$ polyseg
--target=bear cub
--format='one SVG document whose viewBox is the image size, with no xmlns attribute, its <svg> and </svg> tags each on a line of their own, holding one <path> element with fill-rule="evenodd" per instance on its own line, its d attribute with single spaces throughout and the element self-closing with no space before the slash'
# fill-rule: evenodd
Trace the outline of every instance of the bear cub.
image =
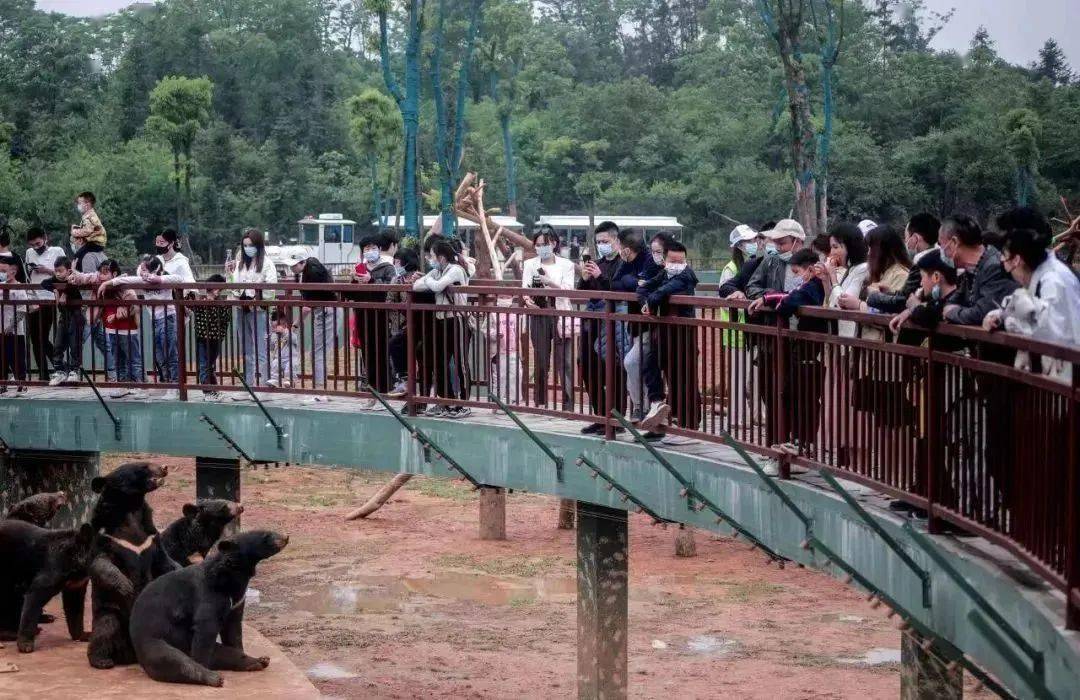
<svg viewBox="0 0 1080 700">
<path fill-rule="evenodd" d="M 238 503 L 221 499 L 200 500 L 197 504 L 186 503 L 183 507 L 183 517 L 170 524 L 162 533 L 161 542 L 171 559 L 182 566 L 186 566 L 201 562 L 216 542 L 220 539 L 225 527 L 243 512 L 243 506 Z"/>
<path fill-rule="evenodd" d="M 24 499 L 11 506 L 5 518 L 25 521 L 44 528 L 67 502 L 66 494 L 62 491 L 49 493 L 39 493 Z"/>
</svg>

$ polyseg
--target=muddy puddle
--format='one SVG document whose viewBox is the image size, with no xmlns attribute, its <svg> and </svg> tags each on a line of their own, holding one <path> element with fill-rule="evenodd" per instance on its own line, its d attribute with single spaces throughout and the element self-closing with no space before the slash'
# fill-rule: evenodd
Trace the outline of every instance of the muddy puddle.
<svg viewBox="0 0 1080 700">
<path fill-rule="evenodd" d="M 423 577 L 363 576 L 325 584 L 297 595 L 286 603 L 290 608 L 317 614 L 372 614 L 416 611 L 422 603 L 416 598 L 423 596 L 475 602 L 491 606 L 526 604 L 538 601 L 572 602 L 575 598 L 576 582 L 572 577 L 543 577 L 530 579 L 461 572 L 442 572 L 434 575 Z"/>
</svg>

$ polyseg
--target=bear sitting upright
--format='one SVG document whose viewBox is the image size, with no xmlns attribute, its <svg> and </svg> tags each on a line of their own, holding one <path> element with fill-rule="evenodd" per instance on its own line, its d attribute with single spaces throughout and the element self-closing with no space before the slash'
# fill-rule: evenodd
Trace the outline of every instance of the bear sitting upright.
<svg viewBox="0 0 1080 700">
<path fill-rule="evenodd" d="M 141 462 L 122 465 L 107 476 L 93 478 L 90 488 L 100 495 L 94 507 L 91 522 L 97 535 L 95 542 L 95 553 L 89 569 L 92 583 L 92 605 L 93 627 L 87 652 L 91 667 L 106 669 L 118 664 L 130 664 L 136 661 L 128 630 L 130 611 L 138 595 L 152 579 L 179 568 L 168 556 L 159 541 L 152 510 L 145 500 L 146 494 L 161 486 L 167 473 L 165 466 Z"/>
<path fill-rule="evenodd" d="M 238 503 L 221 499 L 200 500 L 197 504 L 186 503 L 183 507 L 183 517 L 175 521 L 164 530 L 161 536 L 161 543 L 170 557 L 182 567 L 201 562 L 213 546 L 220 538 L 225 527 L 243 512 L 243 506 Z"/>
<path fill-rule="evenodd" d="M 89 523 L 78 529 L 50 530 L 19 520 L 0 520 L 0 574 L 0 640 L 16 639 L 19 652 L 32 653 L 43 607 L 57 594 L 61 593 L 68 629 L 73 641 L 87 641 L 83 621 L 88 568 L 93 555 L 94 529 Z"/>
<path fill-rule="evenodd" d="M 221 687 L 224 680 L 218 670 L 259 671 L 268 667 L 269 659 L 249 657 L 243 651 L 241 631 L 247 586 L 259 562 L 280 552 L 288 542 L 288 537 L 271 531 L 255 530 L 218 542 L 218 551 L 203 562 L 166 575 L 150 583 L 136 601 L 131 617 L 130 632 L 139 663 L 152 679 L 164 682 L 200 684 Z"/>
<path fill-rule="evenodd" d="M 66 494 L 62 491 L 48 493 L 39 493 L 24 499 L 11 506 L 5 518 L 25 521 L 44 528 L 63 506 L 67 504 Z"/>
</svg>

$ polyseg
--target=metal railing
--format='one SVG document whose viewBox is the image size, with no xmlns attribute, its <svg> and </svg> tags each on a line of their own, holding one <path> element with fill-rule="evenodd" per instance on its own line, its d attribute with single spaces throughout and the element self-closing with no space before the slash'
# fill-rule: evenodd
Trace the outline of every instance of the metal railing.
<svg viewBox="0 0 1080 700">
<path fill-rule="evenodd" d="M 673 298 L 665 316 L 629 314 L 637 299 L 627 294 L 536 289 L 479 281 L 438 298 L 395 285 L 173 285 L 174 299 L 128 301 L 111 298 L 68 302 L 14 299 L 18 285 L 5 286 L 0 303 L 0 329 L 26 325 L 26 335 L 5 334 L 0 345 L 0 387 L 42 385 L 57 351 L 36 351 L 35 336 L 61 346 L 65 331 L 77 333 L 78 359 L 68 355 L 108 395 L 113 389 L 175 388 L 181 400 L 196 399 L 195 391 L 247 394 L 237 372 L 256 390 L 314 397 L 363 395 L 367 386 L 403 401 L 407 413 L 459 417 L 461 408 L 493 410 L 492 393 L 514 411 L 585 421 L 610 440 L 619 428 L 612 411 L 633 417 L 660 400 L 671 409 L 664 433 L 720 443 L 728 433 L 747 450 L 776 459 L 784 478 L 792 466 L 822 469 L 868 485 L 927 512 L 932 533 L 950 525 L 980 535 L 1011 550 L 1067 595 L 1068 627 L 1080 628 L 1080 476 L 1077 441 L 1080 429 L 1080 349 L 1043 343 L 1021 336 L 943 325 L 936 333 L 906 332 L 909 342 L 891 342 L 885 316 L 816 308 L 800 310 L 798 329 L 770 316 L 746 320 L 745 304 L 704 296 Z M 1068 382 L 1013 367 L 1016 351 L 1073 368 Z M 856 321 L 861 337 L 842 337 L 834 332 L 838 320 Z M 227 325 L 219 341 L 207 337 L 208 313 Z M 130 307 L 138 323 L 117 329 L 116 309 Z M 204 298 L 209 289 L 230 296 L 217 300 Z"/>
</svg>

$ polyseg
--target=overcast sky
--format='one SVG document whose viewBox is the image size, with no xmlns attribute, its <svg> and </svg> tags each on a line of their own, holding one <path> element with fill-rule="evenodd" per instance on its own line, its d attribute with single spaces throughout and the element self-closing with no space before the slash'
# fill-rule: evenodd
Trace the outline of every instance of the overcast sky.
<svg viewBox="0 0 1080 700">
<path fill-rule="evenodd" d="M 955 8 L 956 12 L 952 20 L 941 32 L 934 43 L 936 48 L 965 50 L 979 25 L 983 24 L 988 28 L 1001 56 L 1009 61 L 1026 65 L 1035 59 L 1038 50 L 1047 38 L 1053 37 L 1061 44 L 1074 71 L 1080 72 L 1080 4 L 1080 0 L 926 0 L 926 5 L 933 10 L 944 11 Z M 132 0 L 37 0 L 41 9 L 59 11 L 82 16 L 103 14 L 127 6 Z"/>
</svg>

